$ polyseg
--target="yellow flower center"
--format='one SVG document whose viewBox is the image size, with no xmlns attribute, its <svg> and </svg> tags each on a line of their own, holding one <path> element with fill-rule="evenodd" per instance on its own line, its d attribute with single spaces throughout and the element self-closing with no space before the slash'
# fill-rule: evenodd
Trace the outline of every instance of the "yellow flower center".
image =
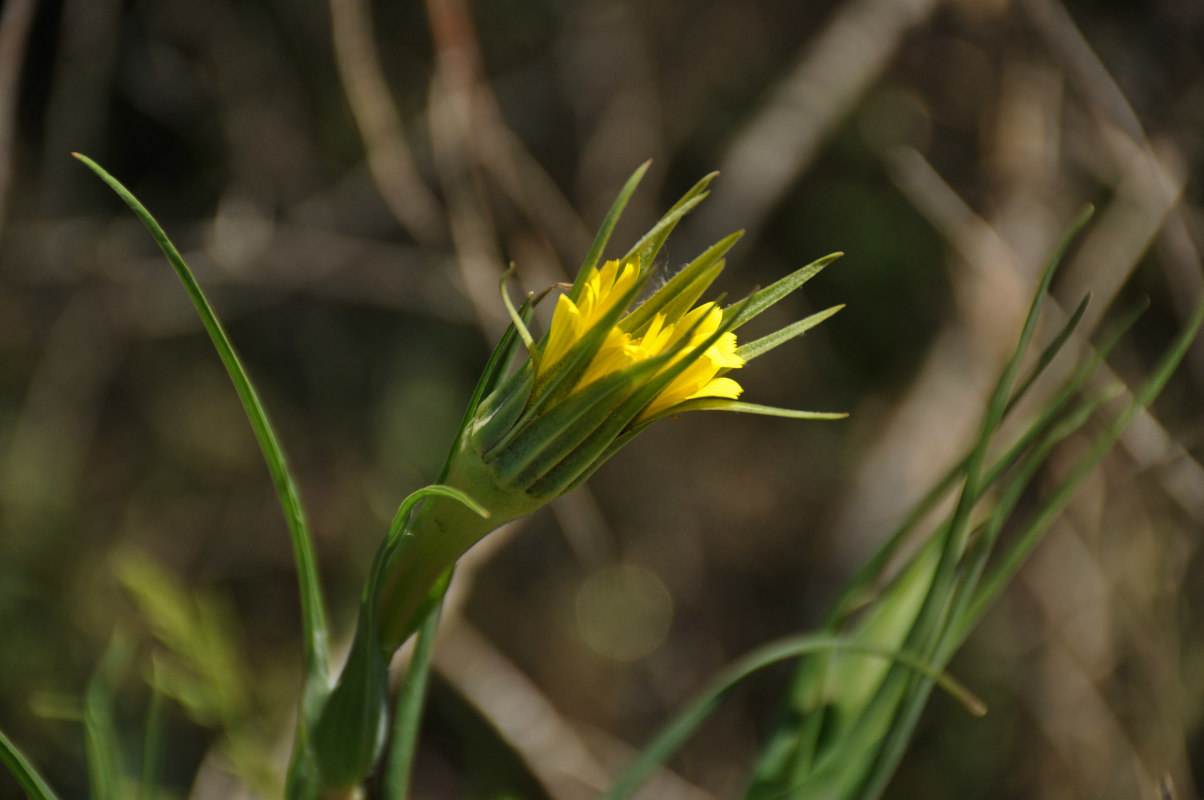
<svg viewBox="0 0 1204 800">
<path fill-rule="evenodd" d="M 579 389 L 597 380 L 678 347 L 683 337 L 689 337 L 680 351 L 679 360 L 697 348 L 717 331 L 722 321 L 722 311 L 712 302 L 696 307 L 671 324 L 663 314 L 656 314 L 638 338 L 614 326 L 608 331 L 602 345 L 575 387 Z M 558 300 L 548 337 L 539 365 L 538 376 L 542 378 L 634 286 L 639 277 L 638 264 L 610 261 L 590 272 L 577 303 L 562 295 Z M 718 376 L 718 372 L 743 367 L 744 361 L 736 352 L 736 334 L 728 332 L 723 334 L 668 384 L 641 413 L 638 419 L 645 419 L 689 399 L 711 397 L 736 399 L 743 389 L 735 380 Z"/>
</svg>

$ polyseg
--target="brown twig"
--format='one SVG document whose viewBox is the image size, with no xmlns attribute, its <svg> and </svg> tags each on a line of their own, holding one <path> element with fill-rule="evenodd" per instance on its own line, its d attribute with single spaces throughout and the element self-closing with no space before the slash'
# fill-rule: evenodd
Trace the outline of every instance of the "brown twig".
<svg viewBox="0 0 1204 800">
<path fill-rule="evenodd" d="M 778 82 L 762 108 L 742 127 L 726 147 L 718 170 L 725 175 L 723 192 L 718 193 L 701 208 L 689 228 L 708 237 L 713 230 L 749 229 L 744 244 L 746 248 L 762 222 L 813 160 L 822 142 L 853 108 L 857 100 L 887 68 L 905 34 L 928 18 L 939 4 L 938 0 L 852 0 L 838 5 L 826 27 L 807 46 L 791 71 Z"/>
<path fill-rule="evenodd" d="M 401 114 L 393 100 L 380 64 L 370 17 L 370 10 L 364 0 L 330 0 L 331 27 L 337 67 L 366 151 L 368 165 L 374 181 L 390 210 L 402 226 L 421 244 L 432 248 L 446 240 L 446 226 L 439 203 L 415 169 Z"/>
<path fill-rule="evenodd" d="M 29 32 L 38 0 L 8 0 L 0 17 L 0 233 L 2 235 L 6 218 L 8 190 L 12 179 L 15 141 L 16 107 L 19 82 Z"/>
</svg>

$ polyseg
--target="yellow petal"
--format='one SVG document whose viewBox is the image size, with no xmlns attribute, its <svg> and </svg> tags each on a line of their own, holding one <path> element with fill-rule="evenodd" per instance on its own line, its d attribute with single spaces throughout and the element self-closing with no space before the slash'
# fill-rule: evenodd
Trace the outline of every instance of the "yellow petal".
<svg viewBox="0 0 1204 800">
<path fill-rule="evenodd" d="M 700 391 L 685 399 L 692 399 L 704 397 L 711 397 L 731 399 L 737 399 L 743 391 L 742 387 L 735 380 L 725 377 L 720 377 L 712 380 Z"/>
<path fill-rule="evenodd" d="M 541 358 L 537 377 L 542 377 L 565 355 L 580 336 L 581 320 L 582 315 L 577 305 L 563 295 L 558 298 L 549 332 L 548 339 Z"/>
</svg>

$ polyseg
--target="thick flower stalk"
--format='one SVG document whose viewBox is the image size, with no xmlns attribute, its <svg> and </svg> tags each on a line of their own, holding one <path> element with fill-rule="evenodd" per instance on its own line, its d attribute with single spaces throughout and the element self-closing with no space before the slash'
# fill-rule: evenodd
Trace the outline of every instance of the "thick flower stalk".
<svg viewBox="0 0 1204 800">
<path fill-rule="evenodd" d="M 697 184 L 623 257 L 598 264 L 614 224 L 643 173 L 642 166 L 623 189 L 570 289 L 558 298 L 547 333 L 538 342 L 529 330 L 535 297 L 516 309 L 502 291 L 513 324 L 495 351 L 468 410 L 441 482 L 462 491 L 490 512 L 484 518 L 453 498 L 434 497 L 405 526 L 407 530 L 390 562 L 381 594 L 379 622 L 382 646 L 391 653 L 418 625 L 437 582 L 464 552 L 493 528 L 530 512 L 578 486 L 644 428 L 661 418 L 693 410 L 729 410 L 808 419 L 834 419 L 845 415 L 776 409 L 738 401 L 742 388 L 732 374 L 758 356 L 814 326 L 840 309 L 835 306 L 752 342 L 740 344 L 736 330 L 807 281 L 840 254 L 831 255 L 724 309 L 715 301 L 698 303 L 725 267 L 723 257 L 742 235 L 733 233 L 707 250 L 653 292 L 647 291 L 657 254 L 677 222 L 704 198 L 713 174 Z"/>
</svg>

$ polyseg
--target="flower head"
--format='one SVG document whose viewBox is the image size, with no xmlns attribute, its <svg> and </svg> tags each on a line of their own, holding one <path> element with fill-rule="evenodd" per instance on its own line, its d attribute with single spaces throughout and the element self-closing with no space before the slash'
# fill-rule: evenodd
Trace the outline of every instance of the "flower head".
<svg viewBox="0 0 1204 800">
<path fill-rule="evenodd" d="M 830 419 L 845 415 L 784 410 L 738 401 L 743 389 L 729 373 L 834 314 L 838 305 L 743 345 L 738 342 L 735 330 L 795 290 L 841 254 L 822 259 L 723 309 L 717 301 L 698 302 L 725 267 L 723 257 L 742 235 L 736 232 L 712 246 L 640 302 L 636 301 L 649 283 L 655 258 L 678 221 L 704 198 L 713 174 L 700 181 L 622 258 L 602 262 L 601 253 L 622 210 L 647 166 L 629 179 L 604 223 L 571 288 L 557 298 L 548 331 L 538 342 L 529 330 L 536 301 L 531 297 L 517 310 L 502 292 L 513 323 L 496 349 L 480 381 L 449 460 L 443 482 L 471 496 L 491 512 L 486 521 L 453 502 L 436 497 L 413 527 L 410 557 L 400 561 L 389 582 L 399 591 L 387 593 L 386 615 L 395 621 L 385 640 L 404 638 L 428 588 L 465 550 L 494 527 L 529 512 L 584 482 L 597 468 L 648 425 L 664 417 L 694 410 L 727 410 L 797 418 Z"/>
<path fill-rule="evenodd" d="M 739 383 L 720 374 L 744 366 L 744 360 L 736 351 L 736 334 L 728 330 L 712 340 L 722 322 L 722 313 L 716 303 L 710 302 L 696 307 L 676 321 L 670 321 L 664 312 L 658 312 L 641 329 L 631 332 L 623 330 L 622 322 L 608 329 L 598 350 L 573 389 L 578 390 L 600 379 L 675 350 L 680 352 L 663 369 L 669 369 L 686 354 L 679 349 L 684 343 L 686 353 L 708 341 L 708 346 L 665 386 L 640 414 L 640 418 L 648 418 L 686 400 L 705 397 L 736 399 L 742 391 Z M 536 380 L 549 374 L 555 366 L 625 294 L 640 278 L 639 256 L 628 262 L 608 261 L 600 268 L 591 268 L 586 275 L 580 302 L 575 302 L 566 295 L 559 296 L 547 339 L 539 356 Z"/>
<path fill-rule="evenodd" d="M 497 352 L 452 458 L 452 471 L 462 462 L 477 462 L 507 497 L 524 499 L 534 507 L 582 483 L 595 469 L 647 425 L 662 417 L 696 409 L 718 409 L 808 418 L 832 418 L 840 415 L 788 411 L 738 402 L 743 387 L 728 374 L 760 354 L 805 331 L 840 308 L 829 309 L 761 339 L 740 346 L 735 330 L 803 284 L 839 254 L 825 258 L 724 309 L 716 301 L 698 302 L 725 267 L 723 257 L 741 236 L 734 233 L 710 248 L 640 302 L 636 302 L 652 274 L 650 266 L 676 223 L 704 198 L 713 174 L 697 184 L 624 257 L 600 263 L 600 254 L 621 211 L 643 172 L 642 167 L 623 189 L 570 289 L 557 299 L 547 334 L 538 342 L 527 329 L 532 319 L 532 299 L 517 310 L 505 299 L 514 323 Z M 510 374 L 504 373 L 522 342 L 528 354 Z"/>
</svg>

